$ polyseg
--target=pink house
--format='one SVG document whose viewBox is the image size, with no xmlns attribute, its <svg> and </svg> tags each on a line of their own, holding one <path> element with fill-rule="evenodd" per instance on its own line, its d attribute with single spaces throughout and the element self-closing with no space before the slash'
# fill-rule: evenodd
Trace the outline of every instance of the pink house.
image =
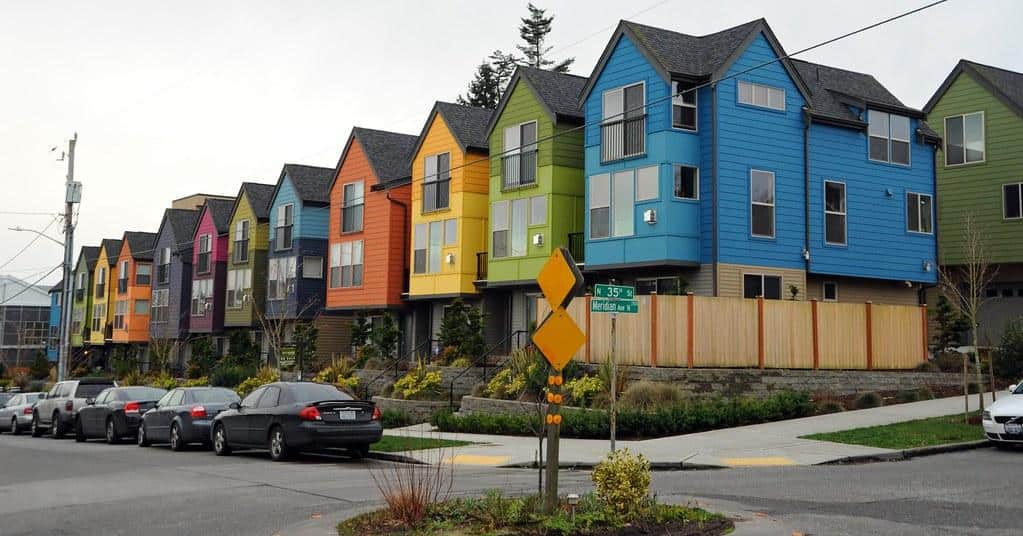
<svg viewBox="0 0 1023 536">
<path fill-rule="evenodd" d="M 211 198 L 206 201 L 201 210 L 192 239 L 192 279 L 190 303 L 190 317 L 189 329 L 192 334 L 215 334 L 223 332 L 229 233 L 229 222 L 234 203 L 234 199 L 221 199 Z"/>
</svg>

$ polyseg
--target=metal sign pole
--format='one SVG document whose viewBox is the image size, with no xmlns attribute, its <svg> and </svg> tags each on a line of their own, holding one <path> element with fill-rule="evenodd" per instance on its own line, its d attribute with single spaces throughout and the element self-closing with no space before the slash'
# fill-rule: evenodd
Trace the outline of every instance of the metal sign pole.
<svg viewBox="0 0 1023 536">
<path fill-rule="evenodd" d="M 611 341 L 610 364 L 610 449 L 612 453 L 616 450 L 616 397 L 617 383 L 616 344 L 616 322 L 617 312 L 611 313 L 611 322 L 610 335 Z"/>
</svg>

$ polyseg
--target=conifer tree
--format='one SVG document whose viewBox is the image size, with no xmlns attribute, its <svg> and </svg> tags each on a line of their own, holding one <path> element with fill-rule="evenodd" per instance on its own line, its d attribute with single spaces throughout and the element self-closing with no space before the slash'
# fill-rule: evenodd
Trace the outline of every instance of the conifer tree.
<svg viewBox="0 0 1023 536">
<path fill-rule="evenodd" d="M 459 96 L 456 101 L 460 104 L 485 108 L 492 109 L 496 108 L 501 96 L 501 90 L 499 82 L 494 69 L 489 63 L 484 61 L 478 67 L 474 79 L 470 83 L 465 96 Z"/>
<path fill-rule="evenodd" d="M 552 28 L 551 27 L 554 16 L 545 16 L 546 10 L 537 7 L 530 3 L 528 5 L 529 16 L 521 19 L 519 29 L 521 38 L 525 41 L 526 45 L 517 45 L 518 50 L 524 55 L 524 60 L 526 64 L 535 68 L 551 70 L 557 72 L 567 72 L 575 58 L 566 58 L 557 63 L 547 56 L 552 47 L 546 45 L 546 40 Z"/>
</svg>

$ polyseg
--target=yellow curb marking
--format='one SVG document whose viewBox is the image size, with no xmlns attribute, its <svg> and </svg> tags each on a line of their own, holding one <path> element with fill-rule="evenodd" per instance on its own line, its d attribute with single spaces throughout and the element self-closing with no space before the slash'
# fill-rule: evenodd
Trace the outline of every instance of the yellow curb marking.
<svg viewBox="0 0 1023 536">
<path fill-rule="evenodd" d="M 462 454 L 457 454 L 446 461 L 449 463 L 459 465 L 495 466 L 505 464 L 510 460 L 510 456 L 493 456 Z"/>
<path fill-rule="evenodd" d="M 725 458 L 721 460 L 724 465 L 736 467 L 745 466 L 780 466 L 797 465 L 794 461 L 785 457 L 748 457 L 744 458 Z"/>
</svg>

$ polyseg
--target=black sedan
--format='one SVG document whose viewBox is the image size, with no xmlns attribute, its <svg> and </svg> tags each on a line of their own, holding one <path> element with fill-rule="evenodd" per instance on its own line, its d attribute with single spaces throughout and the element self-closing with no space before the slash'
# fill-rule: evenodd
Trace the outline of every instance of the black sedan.
<svg viewBox="0 0 1023 536">
<path fill-rule="evenodd" d="M 152 443 L 169 443 L 172 450 L 181 451 L 190 443 L 203 443 L 209 446 L 210 436 L 210 424 L 215 416 L 228 408 L 230 404 L 238 402 L 241 398 L 231 389 L 213 387 L 191 387 L 173 389 L 161 398 L 154 408 L 145 413 L 137 432 L 137 445 L 144 448 Z"/>
<path fill-rule="evenodd" d="M 99 393 L 96 398 L 87 400 L 86 405 L 79 410 L 74 418 L 75 441 L 82 442 L 92 438 L 105 438 L 108 443 L 115 444 L 126 436 L 134 436 L 144 413 L 155 406 L 157 401 L 165 394 L 167 390 L 149 387 L 134 386 L 108 388 Z"/>
<path fill-rule="evenodd" d="M 373 402 L 355 400 L 348 394 L 333 385 L 307 382 L 277 382 L 260 387 L 214 419 L 212 435 L 213 448 L 217 455 L 229 455 L 234 448 L 246 448 L 269 449 L 273 461 L 281 461 L 302 450 L 319 450 L 331 448 L 345 448 L 358 459 L 367 455 L 370 445 L 382 438 L 381 412 Z"/>
</svg>

